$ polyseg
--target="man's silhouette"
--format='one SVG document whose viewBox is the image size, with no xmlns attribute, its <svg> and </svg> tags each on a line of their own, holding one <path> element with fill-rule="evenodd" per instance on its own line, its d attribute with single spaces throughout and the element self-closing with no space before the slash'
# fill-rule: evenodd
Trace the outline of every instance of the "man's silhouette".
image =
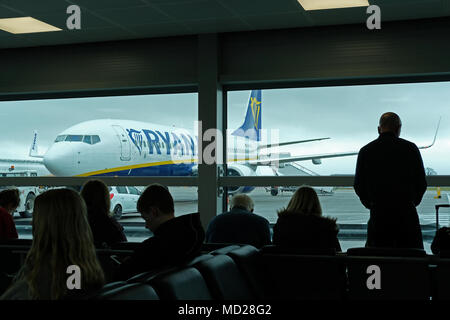
<svg viewBox="0 0 450 320">
<path fill-rule="evenodd" d="M 357 162 L 354 185 L 355 190 L 363 205 L 370 210 L 370 218 L 368 223 L 367 240 L 366 246 L 377 247 L 423 248 L 422 235 L 416 208 L 420 203 L 427 187 L 424 168 L 420 152 L 415 144 L 403 139 L 399 138 L 401 129 L 401 120 L 397 114 L 390 112 L 381 115 L 378 129 L 379 137 L 362 148 L 359 153 Z"/>
<path fill-rule="evenodd" d="M 125 280 L 136 274 L 152 270 L 174 266 L 187 261 L 200 254 L 205 235 L 200 219 L 199 213 L 184 215 L 175 218 L 174 209 L 174 202 L 170 193 L 166 187 L 158 184 L 152 184 L 146 188 L 140 197 L 137 203 L 137 208 L 145 222 L 146 228 L 153 232 L 154 235 L 140 244 L 131 257 L 123 262 L 115 276 L 116 280 Z"/>
</svg>

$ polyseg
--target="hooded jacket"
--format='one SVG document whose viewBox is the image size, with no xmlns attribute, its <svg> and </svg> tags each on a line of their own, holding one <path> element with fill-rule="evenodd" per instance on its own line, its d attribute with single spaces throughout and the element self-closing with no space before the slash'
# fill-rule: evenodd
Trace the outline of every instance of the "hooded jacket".
<svg viewBox="0 0 450 320">
<path fill-rule="evenodd" d="M 290 248 L 305 249 L 334 249 L 337 251 L 342 251 L 337 236 L 339 230 L 335 220 L 331 218 L 301 213 L 291 212 L 285 210 L 279 213 L 279 217 L 273 229 L 273 244 L 279 246 Z"/>
<path fill-rule="evenodd" d="M 187 261 L 193 258 L 199 254 L 205 237 L 205 233 L 201 223 L 199 213 L 195 213 L 174 218 L 161 224 L 154 232 L 154 236 L 141 243 L 130 258 L 122 263 L 118 272 L 115 277 L 118 280 L 127 279 L 134 275 L 152 270 L 173 266 Z"/>
</svg>

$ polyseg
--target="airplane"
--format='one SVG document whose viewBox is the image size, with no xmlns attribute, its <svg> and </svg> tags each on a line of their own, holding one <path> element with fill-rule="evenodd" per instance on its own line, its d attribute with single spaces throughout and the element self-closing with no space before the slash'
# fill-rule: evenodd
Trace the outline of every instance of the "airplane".
<svg viewBox="0 0 450 320">
<path fill-rule="evenodd" d="M 44 155 L 39 155 L 37 147 L 37 133 L 35 133 L 29 156 L 43 159 L 44 166 L 54 175 L 61 176 L 190 176 L 198 173 L 197 135 L 186 129 L 132 120 L 110 119 L 101 119 L 82 122 L 71 127 L 58 134 L 54 142 Z M 288 153 L 265 153 L 261 152 L 275 147 L 323 140 L 331 138 L 317 138 L 262 145 L 262 95 L 261 90 L 251 90 L 246 114 L 243 124 L 231 133 L 227 141 L 227 168 L 229 176 L 239 176 L 278 175 L 276 165 L 281 167 L 285 163 L 310 160 L 315 164 L 321 164 L 321 159 L 357 155 L 357 151 L 349 152 L 293 156 Z M 229 188 L 229 193 L 249 193 L 255 188 L 251 186 Z"/>
</svg>

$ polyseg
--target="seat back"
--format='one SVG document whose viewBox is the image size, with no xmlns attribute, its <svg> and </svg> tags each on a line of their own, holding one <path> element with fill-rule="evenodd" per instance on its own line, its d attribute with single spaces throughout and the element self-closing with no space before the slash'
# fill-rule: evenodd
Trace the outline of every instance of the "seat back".
<svg viewBox="0 0 450 320">
<path fill-rule="evenodd" d="M 450 300 L 450 259 L 446 258 L 440 258 L 436 265 L 435 272 L 435 279 L 434 283 L 435 289 L 435 295 L 434 299 L 439 300 Z"/>
<path fill-rule="evenodd" d="M 429 300 L 431 293 L 431 286 L 430 271 L 428 267 L 429 261 L 424 250 L 414 249 L 355 248 L 347 251 L 347 257 L 360 257 L 360 260 L 353 260 L 349 259 L 348 264 L 349 292 L 349 299 L 356 300 Z M 379 289 L 374 285 L 379 282 Z"/>
<path fill-rule="evenodd" d="M 222 247 L 214 250 L 210 252 L 210 254 L 215 255 L 226 254 L 231 251 L 236 249 L 240 248 L 240 245 L 227 245 L 229 246 Z"/>
<path fill-rule="evenodd" d="M 231 251 L 226 254 L 230 256 L 237 265 L 240 271 L 248 282 L 254 296 L 258 299 L 264 299 L 265 297 L 264 293 L 268 285 L 267 283 L 267 279 L 259 266 L 260 251 L 256 247 L 249 245 L 245 245 L 237 249 Z"/>
<path fill-rule="evenodd" d="M 212 296 L 204 279 L 197 269 L 191 267 L 159 276 L 158 276 L 150 281 L 151 284 L 155 289 L 161 300 L 212 300 Z"/>
<path fill-rule="evenodd" d="M 216 255 L 215 257 L 198 263 L 195 267 L 201 272 L 211 292 L 214 299 L 223 300 L 246 300 L 255 298 L 248 282 L 245 278 L 232 258 L 226 255 Z"/>
<path fill-rule="evenodd" d="M 267 298 L 273 299 L 318 300 L 342 300 L 345 298 L 346 282 L 345 265 L 337 261 L 335 256 L 330 256 L 287 254 L 261 254 L 261 267 L 270 286 L 266 287 L 265 294 Z"/>
<path fill-rule="evenodd" d="M 135 283 L 133 284 L 126 284 L 118 286 L 113 286 L 108 290 L 101 292 L 97 297 L 98 299 L 103 300 L 160 300 L 154 289 L 150 286 L 146 284 L 141 284 Z"/>
</svg>

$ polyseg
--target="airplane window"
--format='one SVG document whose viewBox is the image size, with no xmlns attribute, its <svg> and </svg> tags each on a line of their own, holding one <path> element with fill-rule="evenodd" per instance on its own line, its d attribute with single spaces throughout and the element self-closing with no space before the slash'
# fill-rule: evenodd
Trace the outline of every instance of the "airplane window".
<svg viewBox="0 0 450 320">
<path fill-rule="evenodd" d="M 66 135 L 59 135 L 55 140 L 55 142 L 60 142 L 65 140 L 66 139 Z"/>
<path fill-rule="evenodd" d="M 91 137 L 92 139 L 92 136 L 86 135 L 85 137 L 84 135 L 83 142 L 88 144 L 92 144 Z"/>
<path fill-rule="evenodd" d="M 101 141 L 99 136 L 98 135 L 94 135 L 93 137 L 92 135 L 92 144 L 95 144 L 100 142 Z"/>
<path fill-rule="evenodd" d="M 83 138 L 83 135 L 68 135 L 65 140 L 65 141 L 76 142 L 81 142 Z"/>
</svg>

